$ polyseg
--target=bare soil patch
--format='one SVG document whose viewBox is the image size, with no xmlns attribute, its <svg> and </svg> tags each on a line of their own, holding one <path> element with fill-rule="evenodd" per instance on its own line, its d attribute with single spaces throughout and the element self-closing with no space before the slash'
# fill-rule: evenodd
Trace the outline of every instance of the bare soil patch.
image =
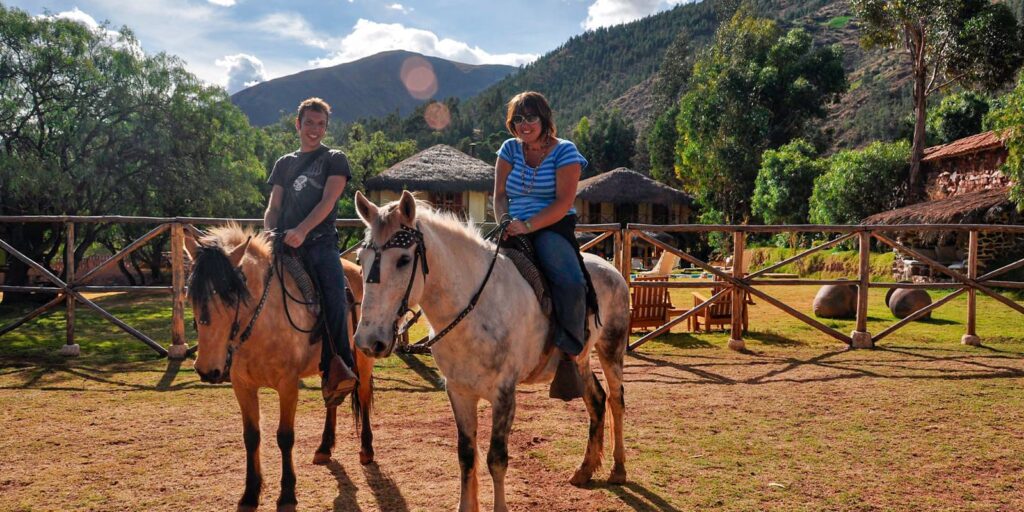
<svg viewBox="0 0 1024 512">
<path fill-rule="evenodd" d="M 606 463 L 589 488 L 573 488 L 567 481 L 582 458 L 587 429 L 583 404 L 548 400 L 543 386 L 523 387 L 511 443 L 507 493 L 512 510 L 987 510 L 1024 510 L 1024 353 L 1020 340 L 980 349 L 937 343 L 897 345 L 871 351 L 847 351 L 840 347 L 781 346 L 748 342 L 753 351 L 739 355 L 711 342 L 694 348 L 674 334 L 627 357 L 627 449 L 630 484 L 607 486 L 612 444 L 606 444 Z M 239 410 L 229 387 L 201 385 L 188 362 L 179 366 L 164 360 L 95 365 L 85 358 L 64 364 L 5 361 L 0 369 L 0 511 L 232 510 L 245 478 Z M 403 357 L 380 362 L 374 423 L 377 463 L 360 467 L 350 417 L 341 418 L 335 460 L 327 467 L 311 465 L 323 415 L 314 381 L 303 391 L 297 425 L 298 496 L 302 510 L 453 510 L 459 501 L 455 427 L 441 383 L 429 357 Z M 275 443 L 276 395 L 263 392 L 264 507 L 271 509 L 279 488 L 280 456 Z M 480 472 L 483 505 L 490 509 L 491 481 L 484 466 Z M 487 449 L 489 409 L 481 406 L 481 454 Z"/>
</svg>

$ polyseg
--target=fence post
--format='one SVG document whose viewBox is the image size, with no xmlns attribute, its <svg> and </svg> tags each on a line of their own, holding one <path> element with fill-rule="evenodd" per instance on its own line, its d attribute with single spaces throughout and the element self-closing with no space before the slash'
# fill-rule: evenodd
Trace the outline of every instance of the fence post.
<svg viewBox="0 0 1024 512">
<path fill-rule="evenodd" d="M 968 292 L 967 332 L 962 336 L 961 341 L 963 345 L 981 346 L 981 342 L 976 333 L 976 289 L 971 287 Z M 972 229 L 969 233 L 968 262 L 968 277 L 973 280 L 977 278 L 978 235 L 978 231 Z"/>
<path fill-rule="evenodd" d="M 743 312 L 745 305 L 745 291 L 741 288 L 734 285 L 731 292 L 732 296 L 731 327 L 730 338 L 728 342 L 728 347 L 733 350 L 740 351 L 745 350 L 745 344 L 743 338 Z M 743 269 L 744 265 L 743 258 L 745 239 L 745 233 L 738 230 L 733 232 L 733 251 L 732 276 L 737 279 L 743 279 Z"/>
<path fill-rule="evenodd" d="M 184 290 L 185 286 L 184 263 L 184 233 L 183 226 L 180 222 L 176 222 L 171 225 L 171 254 L 172 276 L 172 324 L 171 329 L 172 343 L 168 350 L 168 358 L 178 360 L 186 358 L 188 348 L 185 337 L 184 310 Z"/>
<path fill-rule="evenodd" d="M 622 251 L 621 262 L 622 265 L 621 270 L 623 276 L 628 284 L 630 280 L 631 268 L 631 241 L 632 237 L 630 231 L 624 228 L 620 230 L 621 236 L 621 247 Z"/>
<path fill-rule="evenodd" d="M 873 342 L 871 334 L 867 330 L 868 295 L 870 280 L 870 246 L 871 234 L 868 230 L 858 232 L 859 245 L 859 279 L 856 324 L 856 330 L 851 333 L 852 343 L 851 348 L 873 348 Z"/>
<path fill-rule="evenodd" d="M 76 298 L 71 294 L 67 292 L 65 301 L 66 303 L 66 344 L 59 349 L 59 354 L 64 356 L 75 357 L 80 356 L 80 345 L 75 342 L 75 320 Z M 68 222 L 66 226 L 65 257 L 65 279 L 69 287 L 73 285 L 75 274 L 75 226 L 73 222 Z"/>
</svg>

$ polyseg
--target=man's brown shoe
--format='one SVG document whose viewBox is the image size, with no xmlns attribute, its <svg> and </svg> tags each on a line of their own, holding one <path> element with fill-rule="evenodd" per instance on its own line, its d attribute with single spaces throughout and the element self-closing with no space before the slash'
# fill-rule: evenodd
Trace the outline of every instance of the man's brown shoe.
<svg viewBox="0 0 1024 512">
<path fill-rule="evenodd" d="M 322 380 L 322 391 L 326 407 L 331 407 L 338 406 L 343 402 L 345 397 L 351 393 L 355 388 L 357 384 L 357 375 L 342 360 L 339 356 L 336 355 L 331 358 L 329 369 L 326 376 Z"/>
<path fill-rule="evenodd" d="M 549 393 L 549 397 L 559 399 L 565 401 L 570 401 L 583 396 L 583 382 L 578 369 L 576 362 L 564 353 L 560 360 L 550 387 Z"/>
</svg>

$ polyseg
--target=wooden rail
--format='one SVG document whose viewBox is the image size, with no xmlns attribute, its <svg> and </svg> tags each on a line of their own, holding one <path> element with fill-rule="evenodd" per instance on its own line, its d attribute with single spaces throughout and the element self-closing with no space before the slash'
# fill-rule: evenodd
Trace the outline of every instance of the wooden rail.
<svg viewBox="0 0 1024 512">
<path fill-rule="evenodd" d="M 631 256 L 634 240 L 668 251 L 719 280 L 715 285 L 723 288 L 698 305 L 677 315 L 631 344 L 630 351 L 662 334 L 729 294 L 733 306 L 729 347 L 738 350 L 744 349 L 742 314 L 743 302 L 747 294 L 775 307 L 829 336 L 854 347 L 867 347 L 966 292 L 968 299 L 966 330 L 962 343 L 976 345 L 981 343 L 976 331 L 977 292 L 983 293 L 1024 315 L 1024 306 L 995 292 L 991 287 L 1024 288 L 1024 283 L 994 279 L 1024 265 L 1024 258 L 978 276 L 978 242 L 981 233 L 1005 233 L 1024 236 L 1024 226 L 978 225 L 802 225 L 768 226 L 628 224 L 624 229 L 618 224 L 580 224 L 576 231 L 597 233 L 597 237 L 580 247 L 586 251 L 612 238 L 614 263 L 631 287 L 709 288 L 708 282 L 633 282 L 631 278 Z M 185 306 L 186 286 L 184 238 L 202 233 L 196 226 L 219 225 L 232 222 L 243 225 L 262 225 L 262 219 L 196 218 L 192 217 L 60 216 L 0 216 L 0 223 L 60 223 L 65 227 L 65 280 L 60 278 L 0 238 L 0 249 L 34 269 L 48 281 L 48 285 L 32 286 L 0 285 L 0 292 L 44 292 L 57 294 L 53 299 L 0 329 L 1 336 L 63 304 L 66 312 L 65 345 L 60 352 L 67 355 L 77 355 L 80 349 L 76 341 L 76 309 L 79 304 L 86 306 L 151 348 L 162 357 L 183 358 L 190 352 L 185 331 Z M 855 330 L 849 334 L 838 331 L 768 294 L 759 287 L 840 284 L 858 284 Z M 167 348 L 85 297 L 83 293 L 102 291 L 135 292 L 162 292 L 171 294 L 171 338 Z M 172 286 L 97 286 L 88 284 L 93 278 L 169 230 Z M 75 225 L 89 223 L 146 224 L 156 226 L 89 271 L 81 274 L 76 273 L 73 254 L 76 247 Z M 867 305 L 870 288 L 948 289 L 955 288 L 953 292 L 872 336 L 867 330 Z M 818 252 L 857 240 L 859 254 L 857 275 L 848 279 L 765 279 L 768 273 Z M 837 235 L 820 244 L 752 273 L 744 274 L 743 251 L 750 233 L 824 233 Z M 921 262 L 952 279 L 953 283 L 871 283 L 869 274 L 870 248 L 872 239 Z M 890 234 L 897 232 L 933 232 L 938 231 L 966 232 L 970 235 L 966 274 L 957 271 L 895 241 Z M 646 232 L 710 234 L 721 233 L 728 236 L 732 244 L 733 267 L 727 271 L 656 239 Z M 336 222 L 337 227 L 362 228 L 361 220 L 343 219 Z"/>
<path fill-rule="evenodd" d="M 61 355 L 78 356 L 81 350 L 75 335 L 76 304 L 84 304 L 101 316 L 148 346 L 160 356 L 183 358 L 190 352 L 187 342 L 185 328 L 185 312 L 186 282 L 184 250 L 185 236 L 198 236 L 201 232 L 195 225 L 221 225 L 231 222 L 243 225 L 262 226 L 263 219 L 202 218 L 186 217 L 161 218 L 156 217 L 101 216 L 0 216 L 0 223 L 58 223 L 64 225 L 65 237 L 64 249 L 65 279 L 63 280 L 0 238 L 0 248 L 39 273 L 52 286 L 15 286 L 0 284 L 0 292 L 44 292 L 57 294 L 54 299 L 0 329 L 0 337 L 64 303 L 66 317 L 65 344 L 60 351 Z M 168 349 L 144 333 L 129 325 L 81 294 L 95 292 L 155 292 L 171 293 L 171 341 Z M 92 286 L 87 283 L 132 253 L 143 247 L 168 230 L 171 234 L 170 240 L 172 276 L 172 286 Z M 74 252 L 76 248 L 75 225 L 91 223 L 120 224 L 157 224 L 154 228 L 84 274 L 76 275 Z M 336 220 L 336 227 L 358 228 L 363 226 L 361 221 L 353 219 Z"/>
<path fill-rule="evenodd" d="M 685 225 L 662 226 L 643 224 L 628 224 L 622 235 L 624 240 L 638 239 L 670 252 L 721 281 L 714 284 L 732 292 L 732 312 L 729 348 L 744 350 L 741 321 L 744 293 L 748 293 L 779 309 L 827 335 L 856 348 L 867 348 L 911 322 L 948 303 L 963 293 L 968 293 L 966 332 L 961 339 L 964 344 L 976 345 L 981 344 L 976 332 L 977 307 L 976 294 L 980 292 L 1024 315 L 1024 306 L 996 292 L 992 287 L 1011 288 L 1024 288 L 1024 283 L 993 279 L 1024 265 L 1024 258 L 978 277 L 978 242 L 980 233 L 1006 233 L 1024 237 L 1024 226 L 984 225 L 869 225 L 847 226 L 805 225 L 767 226 Z M 848 335 L 824 324 L 760 290 L 758 286 L 794 286 L 856 283 L 858 289 L 854 331 Z M 867 307 L 870 288 L 945 289 L 956 288 L 952 293 L 916 311 L 873 336 L 867 329 Z M 769 272 L 823 250 L 854 239 L 858 240 L 858 274 L 846 280 L 832 279 L 758 279 Z M 742 274 L 745 239 L 749 233 L 835 233 L 839 236 L 748 275 Z M 951 279 L 950 283 L 874 283 L 870 281 L 870 247 L 872 239 L 906 256 L 914 258 Z M 896 232 L 939 232 L 965 232 L 969 234 L 968 258 L 966 275 L 895 241 L 889 234 Z M 705 234 L 721 233 L 732 236 L 732 272 L 727 272 L 650 236 L 646 232 L 685 233 Z M 672 318 L 664 325 L 643 336 L 628 346 L 630 351 L 668 331 L 670 327 L 710 306 L 715 300 L 708 300 Z M 710 283 L 632 283 L 627 262 L 626 267 L 619 267 L 630 286 L 659 286 L 673 288 L 708 288 Z M 622 249 L 623 258 L 628 261 L 627 244 Z"/>
</svg>

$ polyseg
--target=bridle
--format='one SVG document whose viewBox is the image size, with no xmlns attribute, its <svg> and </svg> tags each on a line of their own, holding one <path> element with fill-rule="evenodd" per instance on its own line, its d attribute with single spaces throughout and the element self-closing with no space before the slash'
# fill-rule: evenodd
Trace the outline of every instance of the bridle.
<svg viewBox="0 0 1024 512">
<path fill-rule="evenodd" d="M 256 321 L 262 312 L 266 303 L 269 294 L 270 282 L 274 274 L 276 257 L 276 251 L 274 257 L 264 277 L 263 284 L 263 292 L 259 302 L 244 330 L 239 337 L 239 313 L 243 299 L 236 300 L 233 320 L 229 334 L 226 361 L 221 375 L 225 376 L 229 375 L 233 360 L 233 354 L 242 347 L 250 337 Z M 198 322 L 201 325 L 210 325 L 209 312 L 204 309 Z M 235 271 L 243 284 L 247 282 L 244 272 L 239 268 L 234 268 Z M 237 344 L 233 343 L 236 337 L 240 340 Z"/>
<path fill-rule="evenodd" d="M 392 329 L 393 335 L 392 342 L 389 348 L 393 348 L 396 340 L 410 328 L 418 319 L 422 312 L 413 312 L 409 306 L 409 299 L 420 262 L 422 259 L 422 273 L 425 278 L 429 272 L 426 256 L 426 248 L 422 231 L 417 228 L 400 225 L 399 230 L 394 234 L 380 247 L 373 243 L 372 238 L 368 235 L 363 244 L 364 248 L 374 251 L 374 259 L 366 279 L 367 284 L 380 284 L 380 262 L 383 250 L 392 249 L 405 249 L 415 244 L 416 248 L 414 252 L 412 271 L 405 292 L 397 310 Z M 399 327 L 399 321 L 408 313 L 413 313 L 413 316 Z"/>
<path fill-rule="evenodd" d="M 278 255 L 283 246 L 277 237 L 272 253 L 272 259 L 263 280 L 263 291 L 258 304 L 254 311 L 245 328 L 239 336 L 240 325 L 239 320 L 239 314 L 243 300 L 239 298 L 235 303 L 233 321 L 229 332 L 227 354 L 224 369 L 221 375 L 228 376 L 233 360 L 233 354 L 241 348 L 250 338 L 254 327 L 266 304 L 269 294 L 271 281 L 280 262 Z M 301 332 L 310 333 L 315 329 L 315 325 L 310 329 L 303 329 L 295 324 L 288 310 L 289 299 L 302 304 L 307 304 L 290 295 L 283 280 L 283 272 L 278 272 L 281 280 L 281 286 L 285 311 L 289 321 L 293 328 Z M 201 325 L 209 325 L 210 321 L 208 312 L 205 307 L 198 322 Z M 236 267 L 234 270 L 243 284 L 248 282 L 242 269 Z M 238 344 L 234 343 L 237 336 Z"/>
<path fill-rule="evenodd" d="M 426 249 L 423 232 L 419 229 L 400 224 L 399 230 L 380 247 L 374 244 L 369 233 L 363 244 L 365 248 L 374 251 L 374 260 L 366 279 L 367 284 L 380 284 L 379 264 L 382 251 L 393 248 L 407 248 L 416 243 L 412 271 L 402 300 L 397 310 L 392 329 L 393 334 L 389 350 L 393 349 L 398 340 L 418 319 L 423 310 L 414 312 L 407 306 L 416 275 L 418 262 L 422 260 L 424 281 L 429 271 L 427 266 Z M 433 337 L 415 346 L 428 349 L 438 342 L 465 318 L 475 307 L 492 273 L 501 245 L 497 244 L 484 279 L 466 307 L 443 329 Z M 505 219 L 486 238 L 497 232 L 499 242 L 511 220 Z M 414 313 L 411 318 L 399 326 L 399 322 L 408 313 Z"/>
</svg>

